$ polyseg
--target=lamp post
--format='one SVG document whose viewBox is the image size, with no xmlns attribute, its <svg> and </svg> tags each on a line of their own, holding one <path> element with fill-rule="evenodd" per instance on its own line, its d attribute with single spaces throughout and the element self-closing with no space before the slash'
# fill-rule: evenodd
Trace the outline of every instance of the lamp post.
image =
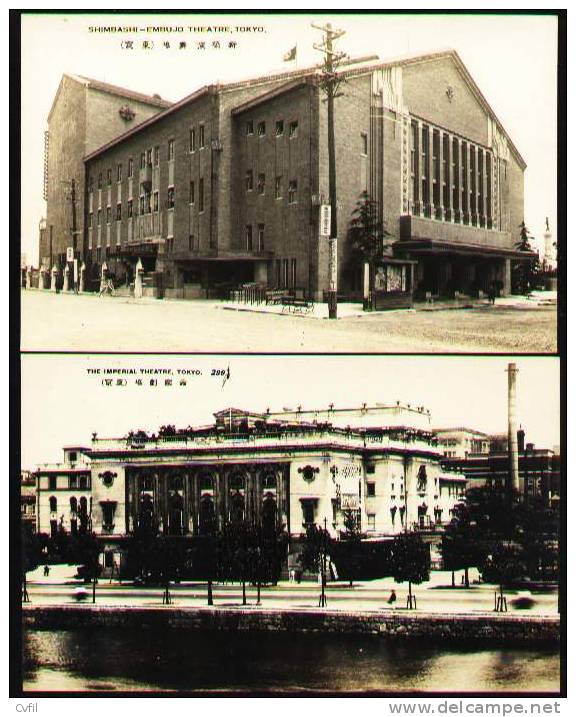
<svg viewBox="0 0 576 717">
<path fill-rule="evenodd" d="M 327 601 L 325 588 L 326 580 L 326 556 L 327 544 L 326 546 L 327 538 L 327 519 L 324 517 L 324 530 L 322 536 L 321 565 L 321 592 L 319 602 L 319 607 L 327 607 Z"/>
</svg>

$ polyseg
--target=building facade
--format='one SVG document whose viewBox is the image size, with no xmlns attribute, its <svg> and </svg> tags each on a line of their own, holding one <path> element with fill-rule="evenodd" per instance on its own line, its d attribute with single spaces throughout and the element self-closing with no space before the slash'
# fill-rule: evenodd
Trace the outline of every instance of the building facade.
<svg viewBox="0 0 576 717">
<path fill-rule="evenodd" d="M 258 414 L 232 408 L 215 414 L 214 425 L 181 431 L 167 426 L 157 434 L 132 433 L 122 438 L 94 438 L 87 448 L 65 448 L 63 464 L 38 467 L 36 474 L 38 497 L 38 531 L 52 533 L 61 528 L 76 532 L 82 519 L 106 544 L 116 545 L 142 521 L 155 518 L 162 533 L 169 535 L 200 535 L 211 525 L 241 518 L 282 524 L 294 539 L 304 534 L 309 525 L 326 526 L 335 538 L 343 531 L 346 511 L 353 511 L 361 531 L 369 536 L 389 536 L 405 530 L 435 530 L 450 520 L 453 505 L 464 497 L 465 479 L 461 474 L 441 469 L 442 455 L 428 426 L 429 414 L 423 409 L 399 405 L 305 412 L 300 410 Z"/>
<path fill-rule="evenodd" d="M 47 120 L 47 129 L 45 133 L 44 180 L 44 198 L 47 204 L 46 222 L 40 235 L 39 258 L 40 267 L 46 272 L 51 272 L 55 266 L 61 274 L 66 264 L 67 247 L 73 247 L 77 259 L 84 260 L 83 247 L 85 207 L 85 173 L 83 159 L 85 155 L 126 131 L 127 127 L 135 126 L 170 105 L 158 96 L 153 97 L 80 76 L 64 74 L 62 78 Z M 49 279 L 44 288 L 49 288 Z M 74 223 L 76 234 L 72 233 Z"/>
<path fill-rule="evenodd" d="M 233 83 L 206 86 L 166 109 L 151 107 L 149 118 L 96 148 L 86 145 L 83 235 L 87 268 L 95 282 L 104 270 L 133 292 L 136 275 L 142 276 L 143 293 L 174 298 L 227 297 L 230 288 L 253 282 L 265 287 L 298 289 L 318 301 L 329 286 L 327 237 L 321 234 L 320 207 L 328 202 L 328 163 L 326 105 L 320 85 L 320 69 L 310 68 Z M 517 227 L 523 219 L 523 175 L 525 163 L 455 51 L 443 51 L 395 61 L 356 61 L 342 67 L 343 89 L 335 104 L 335 137 L 338 208 L 338 285 L 340 293 L 354 299 L 363 297 L 363 267 L 352 261 L 347 234 L 351 216 L 364 191 L 373 199 L 389 233 L 379 282 L 389 291 L 408 291 L 430 296 L 479 293 L 497 284 L 503 293 L 510 293 L 510 263 L 527 256 L 515 250 Z"/>
</svg>

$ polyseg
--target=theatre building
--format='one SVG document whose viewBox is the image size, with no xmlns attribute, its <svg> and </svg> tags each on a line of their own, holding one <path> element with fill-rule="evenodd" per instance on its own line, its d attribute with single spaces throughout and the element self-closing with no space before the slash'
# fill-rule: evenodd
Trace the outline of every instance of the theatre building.
<svg viewBox="0 0 576 717">
<path fill-rule="evenodd" d="M 320 301 L 328 287 L 328 242 L 320 223 L 321 206 L 328 204 L 328 154 L 326 109 L 319 68 L 309 68 L 233 83 L 205 86 L 85 153 L 83 256 L 87 274 L 86 288 L 97 288 L 102 274 L 112 274 L 126 292 L 170 298 L 227 298 L 230 291 L 248 282 L 270 288 L 288 288 Z M 364 268 L 352 260 L 347 234 L 353 211 L 364 191 L 373 199 L 390 235 L 385 241 L 385 257 L 377 277 L 382 290 L 426 297 L 480 294 L 497 286 L 504 295 L 510 292 L 511 263 L 533 255 L 515 250 L 523 215 L 525 162 L 456 52 L 449 50 L 395 60 L 360 59 L 341 66 L 341 95 L 335 101 L 335 131 L 338 237 L 338 293 L 350 299 L 362 299 Z"/>
<path fill-rule="evenodd" d="M 389 536 L 405 530 L 437 530 L 449 520 L 454 504 L 463 498 L 465 477 L 441 468 L 442 455 L 429 428 L 430 417 L 426 409 L 399 405 L 343 409 L 254 413 L 232 408 L 216 413 L 213 425 L 179 430 L 165 426 L 158 434 L 132 433 L 120 438 L 94 438 L 85 448 L 67 448 L 62 465 L 38 467 L 38 531 L 53 532 L 61 525 L 66 531 L 78 529 L 80 512 L 88 511 L 88 525 L 111 550 L 133 531 L 138 521 L 155 516 L 163 534 L 181 536 L 202 534 L 210 525 L 243 519 L 283 525 L 293 540 L 303 535 L 310 524 L 325 525 L 335 538 L 344 530 L 345 511 L 354 511 L 361 531 L 368 536 Z"/>
</svg>

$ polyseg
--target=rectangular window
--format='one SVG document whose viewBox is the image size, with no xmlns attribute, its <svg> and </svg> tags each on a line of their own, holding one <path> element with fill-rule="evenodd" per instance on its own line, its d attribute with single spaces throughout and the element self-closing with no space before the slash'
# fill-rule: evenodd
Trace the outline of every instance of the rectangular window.
<svg viewBox="0 0 576 717">
<path fill-rule="evenodd" d="M 141 195 L 139 198 L 139 214 L 142 215 L 145 213 L 144 195 Z"/>
<path fill-rule="evenodd" d="M 205 127 L 202 123 L 199 127 L 199 148 L 201 149 L 205 147 Z"/>
<path fill-rule="evenodd" d="M 367 488 L 366 493 L 367 497 L 374 497 L 376 493 L 375 492 L 375 482 L 367 482 L 366 487 Z"/>
<path fill-rule="evenodd" d="M 89 213 L 88 222 L 88 226 L 93 228 L 94 224 L 93 211 Z"/>
<path fill-rule="evenodd" d="M 299 121 L 295 120 L 290 122 L 289 131 L 289 138 L 291 139 L 296 137 L 298 133 L 298 122 Z"/>
<path fill-rule="evenodd" d="M 263 224 L 258 224 L 258 251 L 263 251 L 264 249 L 264 237 L 265 225 Z"/>
<path fill-rule="evenodd" d="M 70 475 L 69 478 L 69 489 L 76 489 L 78 486 L 78 477 L 74 475 Z"/>
<path fill-rule="evenodd" d="M 275 198 L 279 200 L 282 196 L 282 178 L 281 176 L 277 176 L 276 178 L 275 176 Z"/>
<path fill-rule="evenodd" d="M 293 257 L 290 262 L 290 284 L 291 288 L 296 286 L 297 266 L 297 260 Z"/>
<path fill-rule="evenodd" d="M 147 166 L 152 166 L 152 148 L 148 148 L 146 154 L 146 160 Z"/>
<path fill-rule="evenodd" d="M 367 514 L 367 530 L 372 532 L 375 531 L 375 514 Z"/>
<path fill-rule="evenodd" d="M 98 189 L 101 189 L 102 187 L 102 172 L 99 172 L 98 177 L 98 181 L 97 185 Z"/>
<path fill-rule="evenodd" d="M 194 205 L 195 201 L 195 185 L 194 181 L 191 181 L 189 187 L 189 203 Z"/>
<path fill-rule="evenodd" d="M 297 180 L 290 180 L 288 190 L 288 203 L 293 204 L 297 202 Z"/>
<path fill-rule="evenodd" d="M 261 172 L 258 176 L 258 194 L 263 195 L 265 194 L 265 174 Z"/>
<path fill-rule="evenodd" d="M 122 164 L 118 164 L 117 167 L 117 182 L 122 182 Z"/>
<path fill-rule="evenodd" d="M 254 135 L 254 131 L 253 120 L 250 120 L 246 122 L 246 136 Z"/>
<path fill-rule="evenodd" d="M 196 148 L 196 133 L 195 128 L 191 128 L 189 131 L 189 150 L 190 152 L 194 152 Z"/>
<path fill-rule="evenodd" d="M 48 480 L 49 484 L 49 490 L 56 490 L 56 476 L 49 476 Z"/>
<path fill-rule="evenodd" d="M 188 246 L 189 251 L 193 251 L 194 247 L 194 235 L 189 235 Z"/>
<path fill-rule="evenodd" d="M 101 209 L 98 209 L 97 214 L 97 226 L 100 226 L 101 224 Z"/>
<path fill-rule="evenodd" d="M 91 176 L 89 176 L 88 183 L 88 192 L 91 193 L 93 192 L 93 177 Z"/>
<path fill-rule="evenodd" d="M 266 125 L 265 121 L 262 121 L 258 123 L 257 128 L 258 136 L 260 137 L 265 136 L 266 132 Z"/>
<path fill-rule="evenodd" d="M 199 181 L 198 194 L 198 204 L 199 212 L 203 212 L 204 210 L 204 179 L 200 177 Z"/>
<path fill-rule="evenodd" d="M 168 141 L 168 161 L 173 161 L 174 159 L 174 140 L 172 139 Z"/>
<path fill-rule="evenodd" d="M 153 160 L 154 166 L 158 167 L 159 165 L 160 151 L 160 147 L 155 145 L 154 150 L 154 158 Z"/>
<path fill-rule="evenodd" d="M 116 220 L 119 221 L 122 219 L 122 207 L 121 203 L 117 203 L 116 210 Z"/>
<path fill-rule="evenodd" d="M 368 137 L 367 133 L 362 132 L 361 135 L 361 154 L 367 156 L 368 154 Z"/>
<path fill-rule="evenodd" d="M 133 176 L 133 160 L 134 159 L 130 158 L 128 160 L 128 168 L 127 172 L 128 178 L 132 178 Z"/>
<path fill-rule="evenodd" d="M 245 187 L 246 191 L 252 191 L 253 187 L 253 171 L 251 170 L 246 170 L 245 181 Z"/>
<path fill-rule="evenodd" d="M 284 122 L 283 120 L 279 120 L 277 121 L 276 122 L 276 136 L 282 136 L 284 133 Z"/>
<path fill-rule="evenodd" d="M 107 171 L 107 186 L 111 186 L 112 182 L 112 170 L 110 167 Z"/>
<path fill-rule="evenodd" d="M 246 250 L 248 251 L 252 251 L 253 246 L 252 231 L 252 225 L 246 225 L 245 230 L 245 240 Z"/>
<path fill-rule="evenodd" d="M 167 206 L 169 209 L 174 208 L 175 199 L 174 192 L 174 187 L 170 187 L 168 188 L 167 197 Z"/>
<path fill-rule="evenodd" d="M 133 216 L 133 201 L 131 198 L 127 203 L 127 214 L 128 218 L 132 218 Z"/>
<path fill-rule="evenodd" d="M 111 220 L 111 207 L 109 206 L 107 206 L 106 211 L 106 223 L 109 224 L 110 224 Z"/>
<path fill-rule="evenodd" d="M 174 243 L 174 238 L 169 236 L 166 240 L 166 249 L 167 253 L 171 253 L 173 251 Z"/>
<path fill-rule="evenodd" d="M 158 213 L 159 209 L 159 191 L 154 191 L 153 196 L 153 211 Z"/>
<path fill-rule="evenodd" d="M 145 152 L 142 152 L 140 156 L 140 168 L 141 170 L 145 169 L 146 161 L 146 156 Z"/>
</svg>

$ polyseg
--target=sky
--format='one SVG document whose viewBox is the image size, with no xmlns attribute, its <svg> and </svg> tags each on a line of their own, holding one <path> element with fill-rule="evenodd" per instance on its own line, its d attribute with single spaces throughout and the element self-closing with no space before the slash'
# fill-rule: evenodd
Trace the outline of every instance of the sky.
<svg viewBox="0 0 576 717">
<path fill-rule="evenodd" d="M 88 445 L 93 431 L 101 437 L 120 437 L 137 428 L 156 432 L 161 425 L 173 424 L 179 427 L 205 425 L 213 422 L 213 413 L 231 407 L 264 412 L 268 407 L 273 411 L 300 406 L 304 409 L 327 408 L 331 402 L 336 408 L 403 402 L 431 410 L 433 427 L 466 427 L 490 433 L 507 432 L 507 357 L 409 356 L 219 356 L 149 356 L 73 355 L 27 354 L 22 357 L 22 469 L 32 469 L 39 463 L 61 461 L 63 445 Z M 559 444 L 559 361 L 554 357 L 514 357 L 519 371 L 517 379 L 517 419 L 526 432 L 526 440 L 540 447 L 552 447 Z M 175 386 L 164 386 L 161 376 L 156 387 L 149 386 L 150 376 L 146 375 L 142 386 L 135 385 L 135 376 L 129 376 L 127 386 L 103 385 L 106 375 L 87 372 L 105 368 L 172 369 Z M 188 376 L 185 388 L 178 385 L 178 371 L 203 371 L 200 377 Z M 230 367 L 230 379 L 226 381 L 210 373 Z"/>
<path fill-rule="evenodd" d="M 519 15 L 422 15 L 399 14 L 367 16 L 339 14 L 297 15 L 244 14 L 230 15 L 178 15 L 66 14 L 22 16 L 22 216 L 21 223 L 22 249 L 29 263 L 37 264 L 38 224 L 46 209 L 42 197 L 43 169 L 43 133 L 50 108 L 63 73 L 80 74 L 173 101 L 178 100 L 205 84 L 246 78 L 295 67 L 294 63 L 283 63 L 282 56 L 297 44 L 297 67 L 304 67 L 320 61 L 320 53 L 313 48 L 321 34 L 310 25 L 330 22 L 347 33 L 339 40 L 338 48 L 352 56 L 378 54 L 382 59 L 446 48 L 456 49 L 528 165 L 525 175 L 525 220 L 533 235 L 540 241 L 548 215 L 553 234 L 556 228 L 556 72 L 557 54 L 556 17 Z M 184 33 L 149 33 L 115 34 L 90 32 L 90 27 L 109 25 L 183 27 Z M 199 31 L 198 26 L 239 28 L 232 33 Z M 127 39 L 137 40 L 134 50 L 124 49 L 120 44 Z M 140 43 L 152 39 L 154 47 L 145 51 Z M 205 51 L 195 47 L 201 41 L 207 42 Z M 235 50 L 227 47 L 228 41 L 238 42 Z M 187 42 L 186 50 L 177 48 L 180 41 Z M 211 47 L 214 40 L 222 43 L 219 49 Z"/>
</svg>

